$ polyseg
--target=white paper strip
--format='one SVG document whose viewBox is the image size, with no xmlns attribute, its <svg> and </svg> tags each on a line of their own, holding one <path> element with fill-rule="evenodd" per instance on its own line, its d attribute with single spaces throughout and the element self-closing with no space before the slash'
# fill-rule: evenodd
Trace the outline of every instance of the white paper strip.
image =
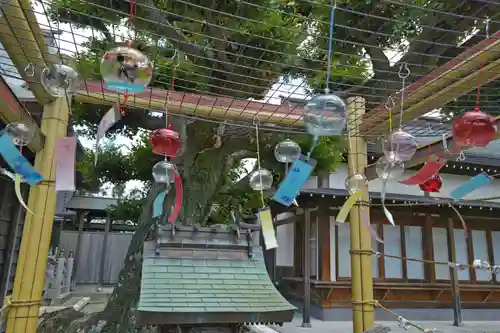
<svg viewBox="0 0 500 333">
<path fill-rule="evenodd" d="M 96 137 L 96 148 L 94 154 L 94 165 L 98 164 L 97 163 L 98 153 L 99 140 L 103 138 L 108 130 L 117 122 L 121 119 L 120 107 L 119 100 L 119 96 L 117 101 L 106 113 L 100 121 L 97 132 Z"/>
<path fill-rule="evenodd" d="M 76 149 L 76 137 L 64 137 L 58 139 L 56 143 L 56 170 L 55 191 L 75 191 L 75 177 Z"/>
</svg>

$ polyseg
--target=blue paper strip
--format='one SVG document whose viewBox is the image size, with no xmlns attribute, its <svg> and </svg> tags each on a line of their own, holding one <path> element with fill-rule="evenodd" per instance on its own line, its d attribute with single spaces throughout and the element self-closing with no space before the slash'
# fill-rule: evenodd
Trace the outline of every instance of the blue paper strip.
<svg viewBox="0 0 500 333">
<path fill-rule="evenodd" d="M 145 91 L 145 87 L 142 85 L 118 81 L 108 81 L 106 82 L 105 83 L 105 88 L 109 90 L 121 93 L 136 94 L 142 93 Z"/>
<path fill-rule="evenodd" d="M 6 162 L 15 172 L 19 174 L 23 177 L 24 181 L 31 185 L 35 185 L 40 182 L 43 178 L 33 167 L 26 158 L 22 155 L 17 147 L 13 143 L 12 137 L 7 134 L 3 134 L 0 138 L 0 153 Z"/>
<path fill-rule="evenodd" d="M 159 217 L 162 215 L 163 211 L 163 206 L 166 194 L 166 191 L 161 191 L 157 196 L 155 199 L 153 206 L 153 210 L 152 217 L 155 218 Z"/>
<path fill-rule="evenodd" d="M 280 184 L 277 190 L 272 199 L 283 205 L 288 206 L 292 204 L 298 193 L 308 179 L 311 173 L 315 166 L 299 159 L 294 161 L 288 173 Z"/>
<path fill-rule="evenodd" d="M 492 179 L 485 173 L 483 172 L 471 178 L 466 182 L 454 189 L 450 194 L 451 198 L 455 201 L 461 200 L 468 194 L 481 187 L 490 183 Z"/>
</svg>

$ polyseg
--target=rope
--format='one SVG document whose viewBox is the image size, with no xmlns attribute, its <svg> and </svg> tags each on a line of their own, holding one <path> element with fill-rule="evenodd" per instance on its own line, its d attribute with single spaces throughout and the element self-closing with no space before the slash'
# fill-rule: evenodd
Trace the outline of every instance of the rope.
<svg viewBox="0 0 500 333">
<path fill-rule="evenodd" d="M 392 315 L 398 319 L 398 325 L 404 329 L 407 330 L 409 326 L 411 326 L 417 329 L 422 332 L 427 333 L 435 332 L 437 330 L 435 329 L 430 329 L 424 328 L 419 325 L 414 323 L 399 315 L 393 311 L 382 305 L 379 301 L 375 300 L 369 300 L 363 301 L 355 300 L 351 300 L 352 305 L 371 305 L 376 308 L 379 308 Z"/>
<path fill-rule="evenodd" d="M 403 260 L 422 263 L 426 264 L 443 265 L 450 266 L 448 267 L 461 270 L 470 269 L 482 270 L 493 274 L 500 274 L 500 265 L 491 265 L 486 261 L 475 259 L 473 264 L 465 264 L 449 262 L 441 261 L 437 261 L 422 259 L 412 258 L 387 254 L 382 253 L 371 250 L 358 249 L 352 249 L 348 252 L 351 254 L 368 255 L 374 255 L 377 257 L 384 257 Z"/>
<path fill-rule="evenodd" d="M 358 250 L 354 249 L 349 251 L 350 254 L 370 255 L 374 255 L 378 257 L 384 257 L 404 260 L 409 261 L 425 263 L 429 264 L 444 265 L 449 265 L 447 266 L 454 265 L 454 266 L 458 265 L 462 268 L 474 268 L 473 265 L 467 264 L 454 264 L 450 262 L 438 261 L 429 260 L 423 259 L 412 258 L 399 256 L 387 254 L 382 253 L 371 250 Z"/>
<path fill-rule="evenodd" d="M 43 304 L 42 300 L 12 300 L 11 296 L 8 296 L 4 298 L 3 306 L 0 309 L 0 315 L 2 316 L 6 313 L 7 313 L 10 308 L 21 307 L 27 307 L 39 305 L 39 306 Z"/>
</svg>

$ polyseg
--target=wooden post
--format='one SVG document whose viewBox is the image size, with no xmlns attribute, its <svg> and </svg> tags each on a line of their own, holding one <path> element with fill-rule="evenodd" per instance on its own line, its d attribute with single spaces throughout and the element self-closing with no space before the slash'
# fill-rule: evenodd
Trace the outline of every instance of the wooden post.
<svg viewBox="0 0 500 333">
<path fill-rule="evenodd" d="M 452 304 L 454 319 L 453 325 L 458 327 L 463 325 L 462 318 L 462 313 L 460 295 L 457 268 L 450 267 L 450 279 L 452 298 Z M 448 260 L 452 263 L 456 263 L 456 255 L 455 246 L 454 231 L 453 220 L 450 218 L 448 218 L 447 222 L 447 231 L 448 253 Z"/>
<path fill-rule="evenodd" d="M 26 215 L 12 296 L 12 307 L 8 310 L 7 319 L 7 333 L 35 333 L 36 331 L 43 290 L 55 210 L 56 206 L 55 177 L 55 152 L 57 139 L 66 135 L 67 131 L 69 112 L 69 106 L 65 97 L 61 97 L 49 104 L 45 105 L 42 118 L 41 129 L 46 136 L 45 144 L 43 150 L 36 155 L 35 164 L 35 169 L 39 171 L 45 181 L 31 188 L 28 203 L 29 209 L 35 213 Z"/>
<path fill-rule="evenodd" d="M 107 252 L 106 249 L 108 241 L 110 226 L 111 228 L 111 220 L 110 215 L 106 216 L 106 221 L 104 231 L 104 236 L 102 249 L 102 253 L 100 266 L 99 279 L 99 285 L 103 287 L 104 281 L 104 276 L 105 264 L 107 256 Z"/>
<path fill-rule="evenodd" d="M 303 318 L 302 327 L 309 328 L 311 327 L 310 317 L 311 297 L 311 280 L 310 282 L 311 262 L 310 240 L 311 238 L 311 208 L 304 208 L 304 246 L 303 257 L 304 255 L 303 263 L 304 261 L 303 270 L 304 297 L 303 306 Z"/>
<path fill-rule="evenodd" d="M 372 303 L 373 299 L 372 258 L 371 236 L 368 230 L 364 226 L 362 220 L 362 214 L 366 214 L 365 218 L 369 218 L 369 207 L 361 202 L 369 202 L 368 190 L 365 186 L 364 193 L 360 199 L 350 212 L 350 229 L 351 251 L 352 298 L 355 302 L 353 304 L 353 333 L 361 333 L 374 327 L 374 308 Z M 348 155 L 348 174 L 351 175 L 355 173 L 363 174 L 367 164 L 367 148 L 365 140 L 359 136 L 359 130 L 365 110 L 365 100 L 361 97 L 352 97 L 347 100 L 348 108 L 348 129 L 349 133 L 355 133 L 356 137 L 350 137 L 348 146 L 349 150 Z"/>
<path fill-rule="evenodd" d="M 318 233 L 317 237 L 318 241 L 318 251 L 320 259 L 320 263 L 318 268 L 319 272 L 318 271 L 319 280 L 326 281 L 331 281 L 331 269 L 330 264 L 331 260 L 330 237 L 330 224 L 329 209 L 328 205 L 326 201 L 321 200 L 321 205 L 318 209 Z"/>
</svg>

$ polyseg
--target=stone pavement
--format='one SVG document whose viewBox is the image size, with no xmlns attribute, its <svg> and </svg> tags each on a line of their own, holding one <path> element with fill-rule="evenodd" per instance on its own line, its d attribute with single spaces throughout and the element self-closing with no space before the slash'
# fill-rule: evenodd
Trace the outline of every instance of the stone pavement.
<svg viewBox="0 0 500 333">
<path fill-rule="evenodd" d="M 301 314 L 297 314 L 294 319 L 293 322 L 284 324 L 282 327 L 276 326 L 270 326 L 275 330 L 281 333 L 352 333 L 352 323 L 345 321 L 322 321 L 311 317 L 311 328 L 301 328 L 302 319 Z M 454 327 L 451 322 L 439 321 L 419 321 L 414 323 L 419 325 L 423 328 L 436 329 L 443 333 L 500 333 L 500 321 L 474 322 L 465 322 L 463 327 Z M 376 325 L 380 325 L 389 326 L 391 329 L 390 333 L 416 333 L 421 332 L 418 329 L 411 327 L 407 331 L 400 327 L 396 321 L 389 322 L 376 322 Z"/>
</svg>

